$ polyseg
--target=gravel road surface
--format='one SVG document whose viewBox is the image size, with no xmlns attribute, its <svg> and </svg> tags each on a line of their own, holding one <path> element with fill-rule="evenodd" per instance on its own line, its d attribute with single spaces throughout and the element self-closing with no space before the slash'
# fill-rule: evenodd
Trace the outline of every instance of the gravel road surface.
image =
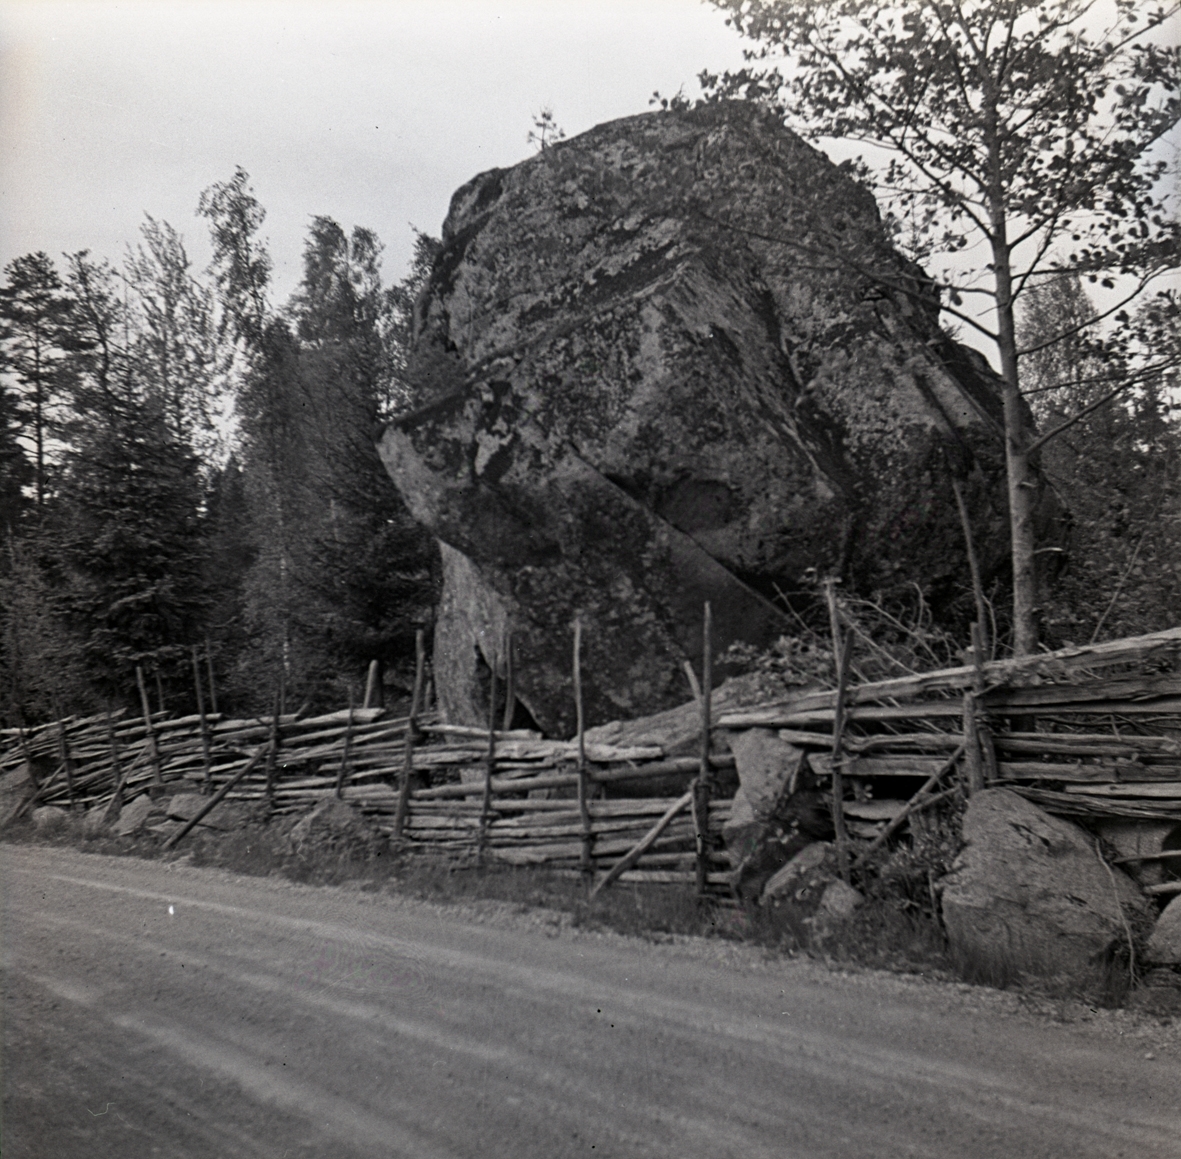
<svg viewBox="0 0 1181 1159">
<path fill-rule="evenodd" d="M 1 845 L 0 977 L 3 983 L 3 1154 L 6 1159 L 390 1157 L 556 1159 L 566 1156 L 785 1159 L 929 1156 L 933 1159 L 1181 1157 L 1181 1070 L 1176 1050 L 1115 1029 L 1064 1025 L 1015 1013 L 983 992 L 872 975 L 846 975 L 715 941 L 661 944 L 567 928 L 549 912 L 490 915 L 346 889 L 313 888 L 175 864 L 79 854 L 66 849 Z"/>
</svg>

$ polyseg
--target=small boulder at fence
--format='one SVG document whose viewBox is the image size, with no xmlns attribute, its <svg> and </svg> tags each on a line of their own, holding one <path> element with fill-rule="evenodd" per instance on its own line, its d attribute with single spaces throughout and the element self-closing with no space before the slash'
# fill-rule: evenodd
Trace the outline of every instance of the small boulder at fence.
<svg viewBox="0 0 1181 1159">
<path fill-rule="evenodd" d="M 1050 815 L 1017 794 L 1005 789 L 989 789 L 973 795 L 964 816 L 962 831 L 966 844 L 944 884 L 941 908 L 952 955 L 967 979 L 1002 985 L 1023 975 L 1061 978 L 1083 986 L 1098 980 L 1112 952 L 1125 942 L 1127 923 L 1135 927 L 1147 922 L 1144 898 L 1126 875 L 1100 861 L 1093 838 L 1078 825 Z"/>
<path fill-rule="evenodd" d="M 50 833 L 58 831 L 65 827 L 69 816 L 66 810 L 52 806 L 44 806 L 33 811 L 32 818 L 34 828 L 41 833 Z"/>
<path fill-rule="evenodd" d="M 145 793 L 124 805 L 115 824 L 115 832 L 121 836 L 133 835 L 152 821 L 158 822 L 164 818 L 163 809 Z"/>
<path fill-rule="evenodd" d="M 165 805 L 165 810 L 168 818 L 183 821 L 189 821 L 194 817 L 208 804 L 209 798 L 196 793 L 185 792 L 174 795 Z"/>
<path fill-rule="evenodd" d="M 291 851 L 297 856 L 307 860 L 322 855 L 348 856 L 365 859 L 377 856 L 384 852 L 388 845 L 386 835 L 357 810 L 342 800 L 330 798 L 321 803 L 293 827 L 290 836 Z"/>
<path fill-rule="evenodd" d="M 864 902 L 865 898 L 860 892 L 838 878 L 826 887 L 820 901 L 820 912 L 829 918 L 844 919 L 850 917 L 857 908 Z"/>
<path fill-rule="evenodd" d="M 834 847 L 828 842 L 814 842 L 806 846 L 771 876 L 765 884 L 760 899 L 761 904 L 771 904 L 781 900 L 788 900 L 813 890 L 818 883 L 826 884 L 836 879 L 836 860 Z"/>
<path fill-rule="evenodd" d="M 107 807 L 105 803 L 94 807 L 87 811 L 83 818 L 82 827 L 84 835 L 89 838 L 100 836 L 107 829 Z"/>
<path fill-rule="evenodd" d="M 1181 965 L 1181 894 L 1172 899 L 1159 916 L 1145 948 L 1145 956 L 1148 961 L 1163 965 Z"/>
<path fill-rule="evenodd" d="M 757 897 L 776 870 L 812 841 L 832 836 L 829 820 L 812 780 L 804 751 L 779 738 L 774 730 L 757 728 L 733 732 L 730 739 L 740 783 L 722 836 L 733 861 L 732 886 L 742 896 Z"/>
</svg>

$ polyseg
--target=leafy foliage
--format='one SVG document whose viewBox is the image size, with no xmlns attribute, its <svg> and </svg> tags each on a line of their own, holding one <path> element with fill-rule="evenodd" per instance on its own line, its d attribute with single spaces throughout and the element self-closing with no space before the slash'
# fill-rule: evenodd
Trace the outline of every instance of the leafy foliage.
<svg viewBox="0 0 1181 1159">
<path fill-rule="evenodd" d="M 967 261 L 980 242 L 988 260 L 963 278 L 942 272 L 946 311 L 996 343 L 1003 378 L 1013 572 L 1014 649 L 1020 654 L 1033 650 L 1036 639 L 1035 441 L 1025 421 L 1016 336 L 1016 302 L 1036 287 L 1073 272 L 1118 293 L 1120 300 L 1105 312 L 1123 327 L 1130 319 L 1122 308 L 1162 273 L 1178 268 L 1181 228 L 1170 208 L 1170 162 L 1161 140 L 1181 120 L 1181 48 L 1151 38 L 1178 7 L 1142 11 L 1129 0 L 1118 0 L 1113 24 L 1097 36 L 1088 27 L 1093 5 L 1074 0 L 714 0 L 738 30 L 761 45 L 747 55 L 751 66 L 785 56 L 790 68 L 749 67 L 720 76 L 702 73 L 702 86 L 711 99 L 742 97 L 769 103 L 813 139 L 840 139 L 861 145 L 867 152 L 852 167 L 875 188 L 901 243 L 925 263 L 938 254 Z"/>
<path fill-rule="evenodd" d="M 141 664 L 169 702 L 191 706 L 191 648 L 209 649 L 216 667 L 220 708 L 267 712 L 280 678 L 294 696 L 337 707 L 372 659 L 395 668 L 413 654 L 415 629 L 431 620 L 433 555 L 429 538 L 412 521 L 375 453 L 381 425 L 399 404 L 414 300 L 439 243 L 417 234 L 413 269 L 398 286 L 382 286 L 380 241 L 364 227 L 347 234 L 326 216 L 312 219 L 300 286 L 282 312 L 268 304 L 271 259 L 258 235 L 265 217 L 243 169 L 201 194 L 198 211 L 211 225 L 214 255 L 209 277 L 193 269 L 182 236 L 168 223 L 148 216 L 120 272 L 83 250 L 66 256 L 64 277 L 43 252 L 9 263 L 0 292 L 0 516 L 7 539 L 0 557 L 0 648 L 4 711 L 12 722 L 27 722 L 63 710 L 103 709 L 110 700 L 137 705 L 134 668 Z M 227 423 L 227 392 L 233 395 L 236 430 Z"/>
</svg>

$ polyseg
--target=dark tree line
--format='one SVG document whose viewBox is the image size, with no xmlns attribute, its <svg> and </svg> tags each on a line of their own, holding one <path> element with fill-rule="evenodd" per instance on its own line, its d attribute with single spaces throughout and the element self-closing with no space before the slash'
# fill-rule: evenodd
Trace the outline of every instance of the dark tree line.
<svg viewBox="0 0 1181 1159">
<path fill-rule="evenodd" d="M 198 210 L 211 229 L 214 257 L 209 271 L 194 271 L 179 232 L 149 216 L 119 269 L 82 251 L 56 262 L 40 251 L 9 263 L 0 290 L 0 714 L 9 725 L 136 702 L 136 666 L 144 668 L 153 696 L 179 712 L 192 708 L 192 648 L 213 659 L 220 709 L 267 712 L 280 685 L 290 706 L 340 707 L 374 660 L 395 687 L 433 606 L 434 558 L 430 539 L 412 521 L 377 457 L 375 442 L 400 393 L 411 306 L 435 250 L 432 240 L 420 234 L 411 271 L 397 286 L 382 286 L 379 239 L 362 227 L 348 233 L 327 217 L 314 218 L 305 244 L 303 279 L 285 306 L 270 302 L 270 260 L 259 234 L 265 215 L 243 171 L 202 193 Z"/>
</svg>

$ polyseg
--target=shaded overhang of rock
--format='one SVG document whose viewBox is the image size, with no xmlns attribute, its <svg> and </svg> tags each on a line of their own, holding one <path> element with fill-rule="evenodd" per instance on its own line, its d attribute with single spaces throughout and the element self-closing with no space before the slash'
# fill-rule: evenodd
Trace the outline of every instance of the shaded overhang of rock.
<svg viewBox="0 0 1181 1159">
<path fill-rule="evenodd" d="M 487 663 L 497 660 L 507 625 L 518 640 L 517 694 L 539 725 L 552 735 L 572 732 L 571 621 L 583 618 L 588 720 L 653 713 L 685 698 L 684 659 L 700 662 L 702 603 L 712 601 L 718 651 L 737 639 L 763 645 L 792 627 L 766 596 L 796 589 L 804 572 L 841 573 L 852 587 L 883 590 L 916 579 L 936 602 L 962 591 L 964 548 L 948 474 L 962 478 L 987 576 L 1003 567 L 1007 548 L 999 391 L 983 359 L 954 343 L 939 329 L 936 297 L 922 272 L 889 248 L 873 198 L 846 173 L 754 105 L 731 103 L 634 117 L 600 126 L 512 168 L 482 174 L 455 193 L 443 232 L 443 246 L 416 310 L 409 405 L 381 440 L 383 460 L 411 510 L 443 543 L 443 595 L 436 630 L 436 676 L 443 709 L 454 723 L 485 723 Z M 1044 523 L 1055 515 L 1048 497 L 1039 510 Z"/>
</svg>

